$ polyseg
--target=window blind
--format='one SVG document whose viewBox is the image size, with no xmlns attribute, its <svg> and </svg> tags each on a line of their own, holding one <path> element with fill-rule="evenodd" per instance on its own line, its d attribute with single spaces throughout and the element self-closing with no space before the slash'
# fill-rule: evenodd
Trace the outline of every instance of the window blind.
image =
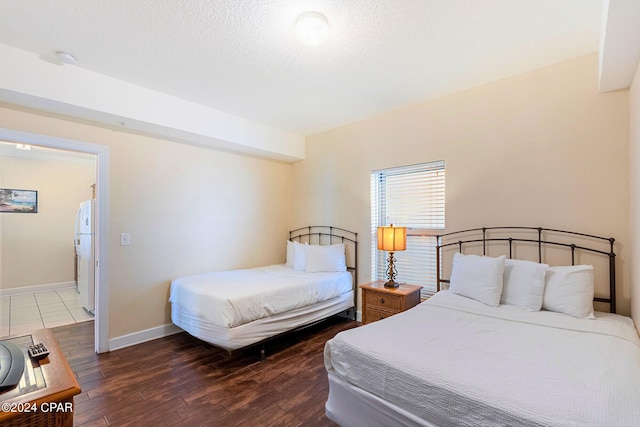
<svg viewBox="0 0 640 427">
<path fill-rule="evenodd" d="M 437 161 L 376 171 L 371 172 L 371 207 L 372 277 L 376 280 L 386 280 L 387 252 L 377 250 L 377 227 L 393 224 L 407 227 L 407 250 L 394 253 L 398 282 L 415 284 L 423 286 L 423 293 L 436 291 L 436 269 L 435 234 L 445 229 L 445 161 Z"/>
</svg>

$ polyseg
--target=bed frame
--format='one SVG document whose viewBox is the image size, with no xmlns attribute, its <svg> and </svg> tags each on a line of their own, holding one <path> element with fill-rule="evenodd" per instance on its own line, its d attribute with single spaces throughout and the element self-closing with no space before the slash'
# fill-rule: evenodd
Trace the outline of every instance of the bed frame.
<svg viewBox="0 0 640 427">
<path fill-rule="evenodd" d="M 442 279 L 443 254 L 447 248 L 452 249 L 457 245 L 457 251 L 462 253 L 465 247 L 471 246 L 477 248 L 481 246 L 483 255 L 487 255 L 489 245 L 495 246 L 508 247 L 508 257 L 512 258 L 517 246 L 522 245 L 537 247 L 537 262 L 544 263 L 544 255 L 548 247 L 563 248 L 570 253 L 571 265 L 575 265 L 577 256 L 581 252 L 599 255 L 608 257 L 609 278 L 609 297 L 594 297 L 595 301 L 609 304 L 610 312 L 616 313 L 616 282 L 615 267 L 614 238 L 598 236 L 576 232 L 538 227 L 483 227 L 457 231 L 437 235 L 436 253 L 437 291 L 441 291 L 441 283 L 449 283 L 449 279 Z"/>
<path fill-rule="evenodd" d="M 353 311 L 353 320 L 356 320 L 357 306 L 358 263 L 358 254 L 357 233 L 355 232 L 332 226 L 308 226 L 290 231 L 289 240 L 293 242 L 313 244 L 328 245 L 340 243 L 345 243 L 346 259 L 347 271 L 351 272 L 353 276 L 354 304 Z"/>
</svg>

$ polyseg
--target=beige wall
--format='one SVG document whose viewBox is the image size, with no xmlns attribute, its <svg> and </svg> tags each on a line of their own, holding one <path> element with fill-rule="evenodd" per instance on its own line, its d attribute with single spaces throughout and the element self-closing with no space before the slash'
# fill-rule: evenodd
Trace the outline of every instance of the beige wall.
<svg viewBox="0 0 640 427">
<path fill-rule="evenodd" d="M 593 54 L 369 119 L 307 138 L 306 159 L 293 165 L 292 227 L 306 223 L 328 223 L 358 231 L 360 241 L 359 262 L 361 283 L 370 280 L 370 172 L 377 169 L 437 160 L 446 161 L 446 230 L 451 231 L 467 227 L 509 225 L 527 225 L 566 229 L 617 238 L 618 288 L 619 313 L 628 314 L 630 310 L 629 263 L 629 239 L 628 92 L 598 94 L 598 55 Z"/>
<path fill-rule="evenodd" d="M 636 324 L 636 328 L 640 331 L 640 213 L 640 65 L 639 63 L 630 92 L 630 179 L 630 198 L 631 208 L 630 212 L 631 222 L 631 239 L 630 243 L 631 249 L 630 265 L 631 273 L 631 312 Z"/>
<path fill-rule="evenodd" d="M 287 164 L 200 148 L 39 115 L 0 105 L 0 127 L 110 146 L 109 282 L 110 288 L 109 339 L 171 323 L 170 307 L 167 303 L 170 280 L 177 276 L 207 271 L 246 267 L 284 262 L 285 241 L 288 236 L 288 224 L 291 166 Z M 120 246 L 120 232 L 131 233 L 132 246 Z"/>
<path fill-rule="evenodd" d="M 41 160 L 0 156 L 0 187 L 31 190 L 38 190 L 38 214 L 0 213 L 0 266 L 0 289 L 10 289 L 28 286 L 70 282 L 74 281 L 74 266 L 73 241 L 75 217 L 80 202 L 92 197 L 91 185 L 95 182 L 95 167 L 92 163 L 65 162 L 50 160 Z"/>
</svg>

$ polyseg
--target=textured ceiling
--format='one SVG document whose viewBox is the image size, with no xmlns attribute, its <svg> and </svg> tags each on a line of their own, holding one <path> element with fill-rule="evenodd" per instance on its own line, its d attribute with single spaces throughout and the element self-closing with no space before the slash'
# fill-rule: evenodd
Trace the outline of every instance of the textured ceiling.
<svg viewBox="0 0 640 427">
<path fill-rule="evenodd" d="M 245 118 L 304 135 L 311 134 L 388 111 L 597 51 L 602 17 L 603 0 L 195 0 L 0 0 L 0 43 L 36 53 L 46 60 L 59 50 L 70 52 L 78 58 L 77 66 L 172 95 Z M 293 38 L 295 18 L 305 11 L 323 12 L 330 24 L 329 40 L 320 47 L 306 47 Z"/>
</svg>

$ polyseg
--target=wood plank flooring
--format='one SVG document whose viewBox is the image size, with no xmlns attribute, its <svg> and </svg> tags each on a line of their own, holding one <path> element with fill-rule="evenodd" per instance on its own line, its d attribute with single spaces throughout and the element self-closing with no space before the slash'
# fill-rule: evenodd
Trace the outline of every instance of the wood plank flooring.
<svg viewBox="0 0 640 427">
<path fill-rule="evenodd" d="M 303 331 L 280 339 L 267 346 L 267 360 L 261 363 L 259 348 L 234 353 L 229 357 L 227 352 L 183 333 L 100 355 L 94 354 L 93 321 L 54 328 L 54 332 L 82 389 L 81 394 L 75 397 L 74 418 L 75 426 L 286 426 L 336 426 L 325 415 L 324 406 L 328 392 L 328 383 L 323 361 L 323 350 L 325 342 L 339 332 L 357 326 L 358 322 L 335 318 Z"/>
</svg>

